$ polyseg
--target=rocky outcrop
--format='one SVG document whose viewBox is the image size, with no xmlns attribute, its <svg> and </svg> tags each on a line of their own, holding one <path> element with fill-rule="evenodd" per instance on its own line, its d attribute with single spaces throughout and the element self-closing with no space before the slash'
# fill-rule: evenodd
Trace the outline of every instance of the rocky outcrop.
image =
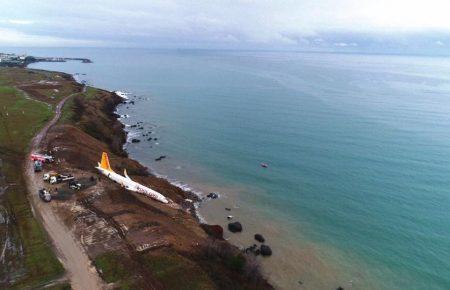
<svg viewBox="0 0 450 290">
<path fill-rule="evenodd" d="M 200 225 L 205 232 L 210 236 L 216 239 L 220 239 L 223 240 L 223 229 L 220 225 L 216 225 L 200 224 Z"/>
</svg>

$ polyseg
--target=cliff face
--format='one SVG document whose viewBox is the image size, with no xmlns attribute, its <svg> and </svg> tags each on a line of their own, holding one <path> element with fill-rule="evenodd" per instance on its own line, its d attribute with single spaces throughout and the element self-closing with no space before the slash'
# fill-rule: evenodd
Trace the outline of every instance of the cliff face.
<svg viewBox="0 0 450 290">
<path fill-rule="evenodd" d="M 253 257 L 249 257 L 219 237 L 214 238 L 206 233 L 204 229 L 211 234 L 211 227 L 200 225 L 192 213 L 192 206 L 183 200 L 192 196 L 162 179 L 151 175 L 146 168 L 134 160 L 128 158 L 122 147 L 127 138 L 123 127 L 114 114 L 115 108 L 123 99 L 112 93 L 91 88 L 75 96 L 65 107 L 63 120 L 49 132 L 46 138 L 46 148 L 54 154 L 58 161 L 54 166 L 55 170 L 72 172 L 84 182 L 85 189 L 75 193 L 68 191 L 60 203 L 64 217 L 68 222 L 83 239 L 85 248 L 106 282 L 114 282 L 120 287 L 130 287 L 134 289 L 273 289 L 260 274 L 258 266 Z M 124 190 L 108 179 L 98 176 L 94 167 L 100 159 L 102 151 L 108 152 L 113 169 L 120 173 L 126 168 L 131 178 L 158 191 L 181 205 L 179 210 L 172 208 L 150 199 Z M 63 194 L 66 189 L 62 188 L 57 191 Z"/>
</svg>

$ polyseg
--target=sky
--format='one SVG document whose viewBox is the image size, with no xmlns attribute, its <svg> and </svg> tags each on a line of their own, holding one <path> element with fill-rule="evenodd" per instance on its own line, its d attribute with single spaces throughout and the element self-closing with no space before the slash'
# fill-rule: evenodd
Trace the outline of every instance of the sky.
<svg viewBox="0 0 450 290">
<path fill-rule="evenodd" d="M 25 46 L 140 47 L 165 48 L 200 48 L 338 50 L 413 50 L 427 49 L 433 51 L 446 51 L 450 45 L 450 0 L 300 0 L 270 1 L 230 0 L 226 1 L 214 0 L 204 1 L 150 0 L 85 0 L 71 1 L 49 0 L 0 0 L 0 46 Z"/>
</svg>

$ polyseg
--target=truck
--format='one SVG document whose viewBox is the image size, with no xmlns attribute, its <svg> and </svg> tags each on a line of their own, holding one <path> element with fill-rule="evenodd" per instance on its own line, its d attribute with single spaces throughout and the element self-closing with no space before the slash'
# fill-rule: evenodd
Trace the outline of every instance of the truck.
<svg viewBox="0 0 450 290">
<path fill-rule="evenodd" d="M 73 175 L 67 174 L 69 175 L 62 174 L 58 174 L 58 173 L 54 171 L 50 171 L 50 172 L 44 174 L 43 176 L 43 180 L 48 182 L 51 184 L 55 184 L 68 181 L 74 180 L 74 179 Z"/>
<path fill-rule="evenodd" d="M 30 159 L 33 161 L 37 161 L 38 160 L 44 163 L 50 163 L 54 162 L 54 157 L 46 154 L 34 153 L 33 153 L 30 155 Z"/>
<path fill-rule="evenodd" d="M 39 197 L 45 202 L 50 202 L 52 198 L 51 194 L 44 188 L 38 191 Z"/>
<path fill-rule="evenodd" d="M 35 160 L 33 164 L 34 168 L 34 172 L 41 172 L 42 170 L 42 162 L 39 160 Z"/>
<path fill-rule="evenodd" d="M 69 181 L 74 180 L 74 177 L 71 175 L 67 175 L 57 174 L 59 175 L 50 177 L 50 184 L 53 184 L 65 182 Z"/>
<path fill-rule="evenodd" d="M 43 176 L 43 180 L 49 182 L 50 182 L 50 178 L 54 176 L 58 176 L 58 173 L 54 171 L 50 171 L 46 173 Z"/>
</svg>

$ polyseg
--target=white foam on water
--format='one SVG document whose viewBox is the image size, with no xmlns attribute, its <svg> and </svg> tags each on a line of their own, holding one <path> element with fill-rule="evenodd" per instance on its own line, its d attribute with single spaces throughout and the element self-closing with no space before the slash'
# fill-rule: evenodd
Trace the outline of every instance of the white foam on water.
<svg viewBox="0 0 450 290">
<path fill-rule="evenodd" d="M 114 91 L 114 93 L 123 99 L 127 100 L 129 99 L 128 95 L 130 94 L 125 92 L 124 92 L 117 90 L 118 91 Z"/>
</svg>

